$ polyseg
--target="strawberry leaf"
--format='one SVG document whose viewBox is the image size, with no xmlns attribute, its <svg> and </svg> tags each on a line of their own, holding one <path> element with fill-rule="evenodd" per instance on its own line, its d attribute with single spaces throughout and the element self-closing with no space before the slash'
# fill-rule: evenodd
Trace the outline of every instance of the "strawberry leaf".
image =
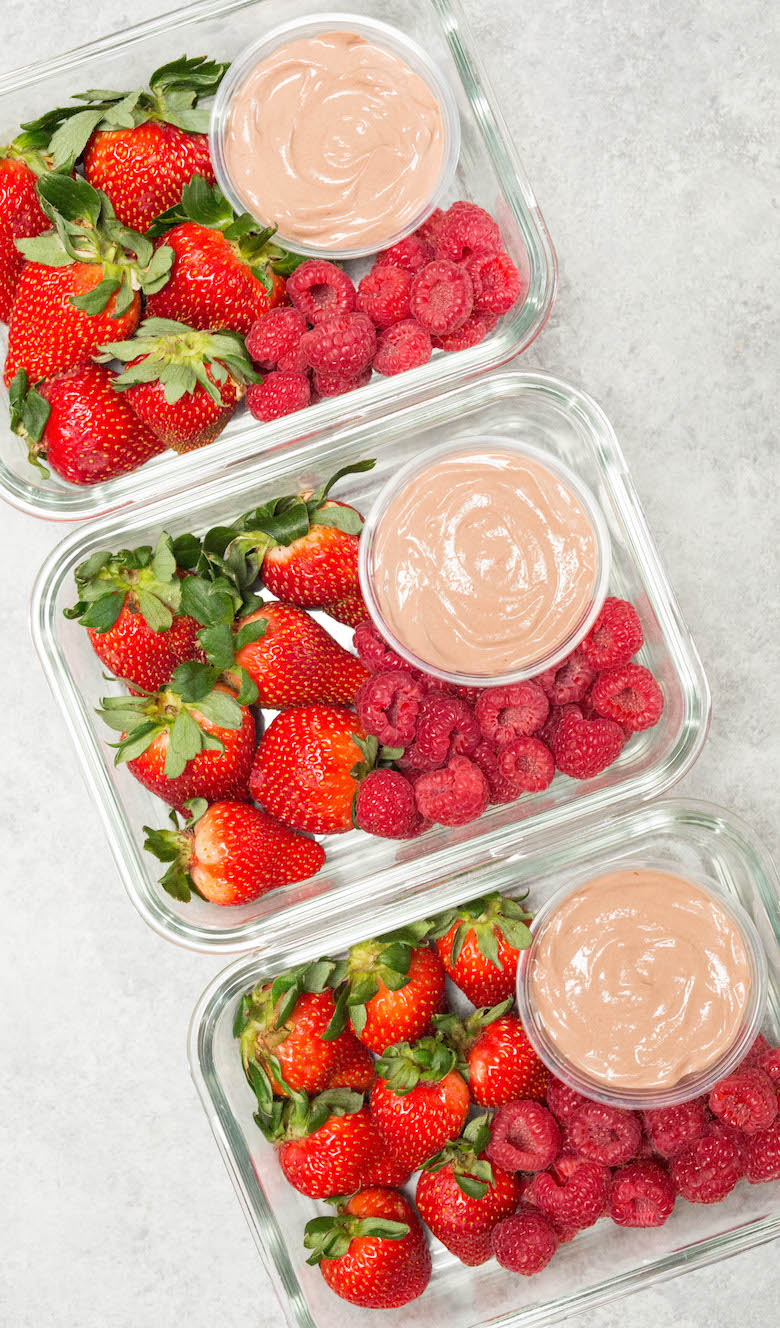
<svg viewBox="0 0 780 1328">
<path fill-rule="evenodd" d="M 316 525 L 337 528 L 348 534 L 359 535 L 363 526 L 363 519 L 354 508 L 347 506 L 335 506 L 317 509 L 311 516 L 310 521 L 311 525 Z"/>
<path fill-rule="evenodd" d="M 101 634 L 110 630 L 114 625 L 122 610 L 125 600 L 125 593 L 121 591 L 115 591 L 104 595 L 98 600 L 87 607 L 80 617 L 80 624 Z"/>
<path fill-rule="evenodd" d="M 239 688 L 236 698 L 237 703 L 242 706 L 249 706 L 253 705 L 258 701 L 259 695 L 259 690 L 256 684 L 248 672 L 244 669 L 239 667 L 235 671 L 239 681 Z"/>
<path fill-rule="evenodd" d="M 139 587 L 136 592 L 139 609 L 148 626 L 155 632 L 159 633 L 170 629 L 173 620 L 173 616 L 170 609 L 162 603 L 160 599 Z"/>
<path fill-rule="evenodd" d="M 214 669 L 221 673 L 232 668 L 234 661 L 234 643 L 231 627 L 225 623 L 202 629 L 198 634 L 198 640 Z"/>
<path fill-rule="evenodd" d="M 249 995 L 245 993 L 242 996 L 237 1006 L 232 1027 L 233 1037 L 239 1039 L 249 1021 L 251 1008 L 251 1000 Z"/>
<path fill-rule="evenodd" d="M 232 696 L 225 692 L 215 690 L 198 703 L 198 709 L 201 714 L 219 728 L 232 730 L 241 728 L 243 721 L 243 714 L 241 708 Z"/>
<path fill-rule="evenodd" d="M 184 771 L 189 761 L 199 754 L 202 748 L 200 728 L 186 709 L 182 709 L 177 716 L 171 728 L 164 766 L 164 774 L 169 780 L 179 777 Z"/>
<path fill-rule="evenodd" d="M 172 551 L 177 567 L 183 570 L 193 570 L 197 564 L 201 551 L 201 541 L 194 534 L 184 533 L 172 541 Z"/>
<path fill-rule="evenodd" d="M 154 719 L 141 724 L 130 733 L 127 738 L 118 745 L 115 757 L 115 765 L 136 759 L 146 751 L 160 730 L 159 725 Z"/>
<path fill-rule="evenodd" d="M 112 278 L 105 278 L 93 288 L 82 296 L 69 296 L 69 303 L 80 311 L 92 316 L 104 311 L 112 297 L 119 291 L 122 284 L 119 280 Z"/>
<path fill-rule="evenodd" d="M 187 661 L 177 667 L 173 674 L 172 685 L 177 694 L 188 704 L 198 704 L 210 694 L 217 680 L 220 671 L 198 661 Z"/>
<path fill-rule="evenodd" d="M 72 265 L 73 259 L 68 252 L 59 236 L 54 233 L 49 233 L 33 238 L 23 238 L 15 241 L 16 248 L 30 261 L 51 267 L 63 267 Z"/>
<path fill-rule="evenodd" d="M 485 1195 L 490 1187 L 488 1182 L 480 1181 L 467 1174 L 455 1176 L 456 1183 L 462 1192 L 468 1197 L 475 1200 L 482 1199 Z"/>
<path fill-rule="evenodd" d="M 268 619 L 260 617 L 249 623 L 245 623 L 236 634 L 235 639 L 235 647 L 237 651 L 242 649 L 246 646 L 252 644 L 261 639 L 265 636 L 268 625 Z"/>
</svg>

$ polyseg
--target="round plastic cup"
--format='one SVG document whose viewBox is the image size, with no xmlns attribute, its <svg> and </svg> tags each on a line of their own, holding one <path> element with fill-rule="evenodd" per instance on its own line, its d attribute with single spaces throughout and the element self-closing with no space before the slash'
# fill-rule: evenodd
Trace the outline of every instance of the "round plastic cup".
<svg viewBox="0 0 780 1328">
<path fill-rule="evenodd" d="M 566 1085 L 594 1101 L 623 1109 L 646 1110 L 676 1105 L 709 1093 L 717 1082 L 731 1073 L 747 1055 L 760 1029 L 766 1005 L 768 979 L 766 957 L 756 929 L 744 909 L 714 882 L 674 863 L 643 859 L 630 861 L 613 861 L 598 865 L 595 870 L 568 882 L 552 896 L 538 912 L 530 925 L 532 944 L 521 956 L 517 977 L 517 997 L 518 1013 L 528 1038 L 537 1054 L 551 1072 Z M 535 1007 L 531 979 L 541 936 L 550 920 L 568 897 L 596 876 L 623 869 L 662 871 L 685 879 L 711 897 L 736 926 L 743 942 L 749 965 L 750 985 L 742 1021 L 736 1037 L 724 1053 L 701 1071 L 683 1077 L 676 1084 L 642 1090 L 612 1087 L 584 1072 L 563 1056 L 541 1022 Z"/>
<path fill-rule="evenodd" d="M 445 75 L 420 45 L 391 25 L 356 14 L 335 12 L 307 16 L 278 25 L 235 58 L 219 87 L 213 104 L 209 132 L 210 151 L 218 185 L 237 213 L 254 212 L 253 207 L 241 194 L 239 186 L 230 178 L 225 160 L 224 143 L 235 98 L 250 73 L 274 51 L 289 42 L 330 31 L 354 32 L 402 59 L 427 84 L 439 103 L 444 133 L 444 149 L 440 174 L 435 189 L 423 208 L 401 229 L 391 232 L 378 243 L 337 248 L 308 244 L 277 231 L 273 242 L 295 253 L 338 261 L 369 256 L 396 243 L 416 230 L 442 201 L 452 182 L 459 158 L 461 136 L 460 121 L 454 93 Z M 270 224 L 272 219 L 257 216 L 259 222 Z"/>
<path fill-rule="evenodd" d="M 359 570 L 360 585 L 369 615 L 379 631 L 399 655 L 413 666 L 441 680 L 458 685 L 477 687 L 502 686 L 532 678 L 565 659 L 587 635 L 603 604 L 606 596 L 611 565 L 611 546 L 605 519 L 593 495 L 573 471 L 555 457 L 532 445 L 525 445 L 505 435 L 463 435 L 454 443 L 435 448 L 415 458 L 397 471 L 380 491 L 367 515 L 360 539 Z M 440 461 L 456 455 L 497 451 L 511 452 L 545 466 L 577 497 L 593 528 L 597 555 L 597 568 L 589 602 L 580 618 L 551 652 L 527 662 L 524 666 L 498 675 L 474 674 L 444 670 L 410 651 L 384 617 L 374 590 L 372 564 L 378 528 L 390 504 L 406 489 L 413 485 L 423 472 Z"/>
</svg>

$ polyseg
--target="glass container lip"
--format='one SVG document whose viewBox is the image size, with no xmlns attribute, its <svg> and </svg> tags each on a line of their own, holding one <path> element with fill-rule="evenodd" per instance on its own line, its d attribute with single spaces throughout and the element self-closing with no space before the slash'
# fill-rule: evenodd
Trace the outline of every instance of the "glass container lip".
<svg viewBox="0 0 780 1328">
<path fill-rule="evenodd" d="M 457 439 L 413 458 L 389 479 L 377 495 L 365 517 L 359 548 L 359 576 L 361 589 L 371 620 L 396 652 L 413 667 L 451 684 L 481 688 L 509 685 L 535 677 L 564 660 L 587 635 L 603 605 L 607 592 L 611 567 L 611 543 L 606 521 L 600 506 L 590 489 L 571 467 L 543 449 L 503 434 L 490 432 L 458 435 Z M 419 474 L 440 460 L 466 452 L 505 450 L 538 462 L 552 472 L 579 499 L 595 533 L 598 564 L 588 610 L 556 649 L 520 668 L 495 675 L 482 675 L 446 670 L 433 665 L 408 649 L 384 618 L 374 588 L 370 562 L 378 524 L 391 501 Z"/>
<path fill-rule="evenodd" d="M 553 1075 L 575 1091 L 596 1102 L 627 1110 L 648 1110 L 677 1105 L 709 1093 L 716 1083 L 731 1073 L 744 1058 L 755 1040 L 765 1013 L 767 1000 L 768 972 L 766 954 L 753 922 L 739 902 L 731 898 L 717 883 L 700 871 L 681 867 L 672 861 L 643 856 L 635 860 L 607 858 L 591 866 L 586 873 L 573 873 L 540 908 L 529 925 L 532 937 L 531 946 L 522 953 L 517 973 L 516 992 L 518 1013 L 527 1036 L 537 1054 Z M 738 1034 L 724 1053 L 700 1072 L 685 1076 L 674 1085 L 644 1090 L 611 1087 L 580 1070 L 564 1057 L 543 1030 L 534 1010 L 530 986 L 530 972 L 543 928 L 564 901 L 589 881 L 618 868 L 625 870 L 652 870 L 681 877 L 700 889 L 722 908 L 739 930 L 749 962 L 751 980 L 748 998 Z"/>
<path fill-rule="evenodd" d="M 402 53 L 408 64 L 426 83 L 437 99 L 441 112 L 444 140 L 442 162 L 436 186 L 427 202 L 406 225 L 390 233 L 380 244 L 333 246 L 308 244 L 284 235 L 281 229 L 274 234 L 274 242 L 294 253 L 336 262 L 369 257 L 397 243 L 415 231 L 442 202 L 454 178 L 460 153 L 461 129 L 457 103 L 450 83 L 443 71 L 422 46 L 399 29 L 383 21 L 358 14 L 337 11 L 306 15 L 280 23 L 246 48 L 231 64 L 217 91 L 212 108 L 209 130 L 209 146 L 217 182 L 236 213 L 253 212 L 229 174 L 224 149 L 224 135 L 228 126 L 232 102 L 244 80 L 260 61 L 287 40 L 328 31 L 354 31 L 397 55 Z M 256 218 L 267 225 L 269 219 Z"/>
</svg>

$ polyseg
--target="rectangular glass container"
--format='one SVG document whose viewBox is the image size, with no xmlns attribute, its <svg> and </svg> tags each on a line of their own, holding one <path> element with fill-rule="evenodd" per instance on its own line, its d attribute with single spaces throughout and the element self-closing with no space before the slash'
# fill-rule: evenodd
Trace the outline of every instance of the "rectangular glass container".
<svg viewBox="0 0 780 1328">
<path fill-rule="evenodd" d="M 289 1187 L 267 1142 L 253 1121 L 254 1098 L 244 1076 L 231 1025 L 242 993 L 291 966 L 327 954 L 336 957 L 351 944 L 493 889 L 518 894 L 527 888 L 532 912 L 572 875 L 597 875 L 603 863 L 628 866 L 647 857 L 713 880 L 742 904 L 756 925 L 768 958 L 769 996 L 764 1032 L 774 1043 L 780 1042 L 780 913 L 777 872 L 765 848 L 749 828 L 727 812 L 703 802 L 663 801 L 606 818 L 592 819 L 575 835 L 552 824 L 535 836 L 531 848 L 518 825 L 506 839 L 501 862 L 485 862 L 479 870 L 444 872 L 426 895 L 379 908 L 367 903 L 360 917 L 341 922 L 325 917 L 306 939 L 283 940 L 277 946 L 236 961 L 210 984 L 195 1010 L 190 1027 L 189 1053 L 192 1076 L 289 1328 L 350 1328 L 365 1324 L 365 1314 L 331 1294 L 318 1269 L 306 1266 L 301 1234 L 307 1219 L 326 1210 Z M 670 1219 L 660 1230 L 620 1230 L 606 1218 L 558 1249 L 549 1267 L 533 1279 L 511 1275 L 494 1262 L 468 1269 L 432 1238 L 434 1274 L 424 1296 L 403 1309 L 404 1328 L 446 1323 L 449 1328 L 539 1328 L 780 1236 L 780 1183 L 751 1186 L 743 1180 L 723 1204 L 695 1205 L 679 1200 Z M 398 1321 L 388 1312 L 371 1312 L 378 1327 Z"/>
<path fill-rule="evenodd" d="M 259 459 L 193 491 L 107 517 L 70 533 L 44 563 L 33 594 L 32 629 L 41 661 L 71 733 L 123 881 L 134 904 L 152 927 L 169 938 L 197 950 L 231 952 L 255 946 L 272 947 L 281 937 L 308 936 L 326 909 L 330 918 L 363 917 L 368 888 L 374 909 L 431 889 L 450 871 L 501 859 L 518 838 L 575 834 L 581 825 L 665 792 L 689 769 L 704 743 L 709 715 L 709 693 L 702 667 L 649 533 L 615 434 L 600 408 L 580 390 L 546 373 L 502 372 L 448 390 L 375 423 L 348 425 L 323 438 Z M 186 905 L 169 897 L 158 885 L 159 863 L 143 850 L 142 825 L 163 825 L 167 809 L 123 767 L 115 768 L 106 740 L 115 738 L 94 713 L 99 697 L 120 687 L 106 681 L 83 627 L 64 618 L 61 610 L 74 601 L 73 569 L 95 551 L 155 542 L 162 528 L 173 535 L 221 524 L 272 496 L 314 487 L 346 463 L 376 456 L 375 470 L 346 480 L 337 494 L 365 511 L 387 476 L 404 460 L 435 445 L 479 430 L 509 435 L 538 446 L 568 463 L 590 487 L 605 514 L 612 542 L 611 592 L 634 602 L 644 625 L 646 641 L 640 657 L 662 682 L 666 705 L 660 724 L 628 742 L 618 761 L 597 778 L 581 783 L 558 774 L 548 790 L 487 811 L 479 820 L 455 830 L 437 826 L 413 842 L 386 841 L 357 831 L 325 839 L 327 864 L 312 880 L 275 890 L 250 904 L 225 909 L 195 897 Z M 348 644 L 351 632 L 327 619 L 328 628 Z"/>
<path fill-rule="evenodd" d="M 345 420 L 380 419 L 390 411 L 506 363 L 529 345 L 544 325 L 554 297 L 556 278 L 555 254 L 531 188 L 482 68 L 458 0 L 351 0 L 346 10 L 392 23 L 418 42 L 442 68 L 455 93 L 463 135 L 458 168 L 448 201 L 467 196 L 487 207 L 499 220 L 508 252 L 528 277 L 528 297 L 475 348 L 455 354 L 436 353 L 430 364 L 387 380 L 376 374 L 371 383 L 353 394 L 327 400 L 272 424 L 260 424 L 241 410 L 215 444 L 183 456 L 168 451 L 131 473 L 92 487 L 70 486 L 53 474 L 45 479 L 27 460 L 25 447 L 8 426 L 7 394 L 0 383 L 0 496 L 33 516 L 76 521 L 185 490 L 293 442 L 324 440 L 326 432 Z M 203 0 L 0 79 L 0 144 L 14 138 L 20 122 L 37 116 L 50 107 L 66 104 L 73 93 L 92 87 L 128 89 L 145 83 L 153 69 L 185 52 L 229 59 L 280 21 L 340 8 L 327 0 Z M 369 265 L 347 265 L 354 276 Z"/>
</svg>

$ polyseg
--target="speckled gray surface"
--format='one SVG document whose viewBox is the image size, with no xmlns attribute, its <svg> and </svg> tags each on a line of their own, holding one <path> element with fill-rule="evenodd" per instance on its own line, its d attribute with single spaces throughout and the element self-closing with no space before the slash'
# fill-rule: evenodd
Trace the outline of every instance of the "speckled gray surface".
<svg viewBox="0 0 780 1328">
<path fill-rule="evenodd" d="M 778 446 L 777 86 L 771 63 L 778 11 L 757 0 L 648 0 L 643 5 L 467 1 L 472 26 L 558 249 L 562 286 L 550 323 L 524 362 L 559 372 L 586 387 L 603 404 L 622 442 L 647 514 L 713 684 L 714 721 L 706 750 L 680 791 L 734 807 L 778 853 L 777 790 L 780 785 Z M 185 1319 L 191 1328 L 243 1328 L 275 1321 L 273 1297 L 187 1074 L 183 1047 L 189 1012 L 218 963 L 165 946 L 135 915 L 119 886 L 98 823 L 28 640 L 27 597 L 37 567 L 61 532 L 4 508 L 0 522 L 4 787 L 0 806 L 3 882 L 0 1049 L 1 1195 L 0 1324 L 19 1328 L 162 1328 Z M 777 1247 L 768 1246 L 580 1317 L 589 1328 L 659 1327 L 761 1328 L 776 1321 Z M 39 0 L 34 13 L 16 5 L 4 19 L 0 67 L 23 65 L 158 12 L 152 0 L 123 3 L 102 14 L 86 0 Z"/>
</svg>

